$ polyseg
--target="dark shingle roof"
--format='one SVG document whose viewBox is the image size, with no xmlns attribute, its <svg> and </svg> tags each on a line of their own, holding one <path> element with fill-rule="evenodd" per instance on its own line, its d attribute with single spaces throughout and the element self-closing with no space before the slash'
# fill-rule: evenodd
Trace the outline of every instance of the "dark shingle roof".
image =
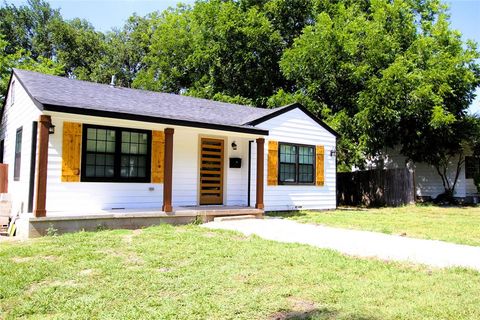
<svg viewBox="0 0 480 320">
<path fill-rule="evenodd" d="M 237 127 L 252 128 L 248 123 L 280 110 L 278 109 L 265 109 L 248 106 L 226 103 L 203 99 L 180 95 L 125 88 L 55 76 L 29 71 L 14 69 L 14 73 L 31 96 L 47 110 L 53 110 L 45 106 L 59 106 L 90 111 L 103 111 L 124 114 L 128 114 L 149 117 Z"/>
</svg>

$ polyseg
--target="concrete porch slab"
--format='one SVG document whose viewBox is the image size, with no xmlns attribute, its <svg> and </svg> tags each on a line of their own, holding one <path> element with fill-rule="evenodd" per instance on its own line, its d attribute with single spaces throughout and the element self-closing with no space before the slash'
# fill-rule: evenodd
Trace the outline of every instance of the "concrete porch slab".
<svg viewBox="0 0 480 320">
<path fill-rule="evenodd" d="M 21 238 L 39 237 L 47 234 L 49 230 L 56 230 L 56 234 L 81 231 L 81 230 L 92 231 L 106 229 L 136 229 L 166 223 L 175 225 L 192 223 L 196 221 L 207 222 L 211 221 L 216 217 L 248 215 L 253 215 L 258 218 L 263 217 L 264 210 L 249 207 L 237 206 L 189 206 L 187 207 L 175 207 L 172 213 L 167 213 L 156 208 L 107 210 L 84 212 L 47 212 L 47 216 L 38 218 L 33 216 L 31 213 L 21 215 L 16 221 L 17 227 L 17 235 Z"/>
</svg>

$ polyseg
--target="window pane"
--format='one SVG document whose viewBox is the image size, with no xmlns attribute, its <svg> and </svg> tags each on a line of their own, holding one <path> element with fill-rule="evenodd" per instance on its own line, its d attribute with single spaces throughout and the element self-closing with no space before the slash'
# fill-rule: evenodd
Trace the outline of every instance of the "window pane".
<svg viewBox="0 0 480 320">
<path fill-rule="evenodd" d="M 112 155 L 106 155 L 105 162 L 107 166 L 113 166 L 114 164 L 114 156 Z"/>
<path fill-rule="evenodd" d="M 287 145 L 281 144 L 280 147 L 280 162 L 291 163 L 295 163 L 296 161 L 296 155 L 297 149 L 296 151 L 296 146 Z"/>
<path fill-rule="evenodd" d="M 114 167 L 112 166 L 106 166 L 105 169 L 105 176 L 108 177 L 113 177 L 114 175 Z"/>
<path fill-rule="evenodd" d="M 283 182 L 295 182 L 295 164 L 280 164 L 280 181 Z"/>
<path fill-rule="evenodd" d="M 132 132 L 122 131 L 122 145 L 121 154 L 148 154 L 148 135 L 144 133 Z"/>
<path fill-rule="evenodd" d="M 14 158 L 14 180 L 16 181 L 20 180 L 21 162 L 22 137 L 23 129 L 19 128 L 16 133 L 15 151 Z"/>
<path fill-rule="evenodd" d="M 145 144 L 140 144 L 139 147 L 138 153 L 141 154 L 147 154 L 147 145 Z"/>
<path fill-rule="evenodd" d="M 95 176 L 98 177 L 104 177 L 105 173 L 105 167 L 103 166 L 95 166 Z"/>
<path fill-rule="evenodd" d="M 128 132 L 122 131 L 122 142 L 128 142 L 126 143 L 130 142 L 130 133 Z"/>
<path fill-rule="evenodd" d="M 113 130 L 108 130 L 107 133 L 107 141 L 113 141 L 113 143 L 116 139 L 115 138 L 115 131 Z"/>
<path fill-rule="evenodd" d="M 95 163 L 95 154 L 87 154 L 86 159 L 87 166 L 88 165 L 94 165 Z"/>
<path fill-rule="evenodd" d="M 22 137 L 23 129 L 19 129 L 16 133 L 16 140 L 15 149 L 15 153 L 20 153 L 21 151 L 22 141 Z"/>
<path fill-rule="evenodd" d="M 476 174 L 480 173 L 480 158 L 471 156 L 467 156 L 466 158 L 465 156 L 465 175 L 466 179 L 472 179 L 474 178 Z"/>
<path fill-rule="evenodd" d="M 132 167 L 136 167 L 138 164 L 137 157 L 133 156 L 130 157 L 129 166 Z"/>
<path fill-rule="evenodd" d="M 313 181 L 313 165 L 304 165 L 300 164 L 299 167 L 299 182 L 308 183 L 312 183 Z"/>
<path fill-rule="evenodd" d="M 131 145 L 130 143 L 130 153 L 133 154 L 137 154 L 138 152 L 138 144 L 136 144 L 132 143 Z"/>
<path fill-rule="evenodd" d="M 121 158 L 121 176 L 124 177 L 129 177 L 130 169 L 130 156 L 126 155 L 122 155 Z"/>
<path fill-rule="evenodd" d="M 115 152 L 115 142 L 107 142 L 106 148 L 106 152 L 113 153 Z"/>
<path fill-rule="evenodd" d="M 129 153 L 129 149 L 130 147 L 129 143 L 122 143 L 122 145 L 121 152 L 124 153 Z"/>
<path fill-rule="evenodd" d="M 103 154 L 98 154 L 97 153 L 96 158 L 95 164 L 98 165 L 105 165 L 105 155 Z"/>
<path fill-rule="evenodd" d="M 96 149 L 97 152 L 105 152 L 106 148 L 106 143 L 105 141 L 97 140 Z"/>
<path fill-rule="evenodd" d="M 98 140 L 102 140 L 105 141 L 106 139 L 106 130 L 104 129 L 97 129 L 97 135 L 96 139 Z"/>
<path fill-rule="evenodd" d="M 96 141 L 94 140 L 88 140 L 87 143 L 87 151 L 96 151 Z"/>
<path fill-rule="evenodd" d="M 96 138 L 96 129 L 92 128 L 88 128 L 87 131 L 87 139 L 95 140 Z"/>
<path fill-rule="evenodd" d="M 129 169 L 129 177 L 137 177 L 137 172 L 138 168 L 134 166 L 131 166 Z"/>
<path fill-rule="evenodd" d="M 146 165 L 146 157 L 140 156 L 138 158 L 138 166 L 141 167 L 145 167 Z"/>
<path fill-rule="evenodd" d="M 139 177 L 146 177 L 146 157 L 142 156 L 126 155 L 122 155 L 121 160 L 121 177 L 128 177 L 132 178 Z"/>
<path fill-rule="evenodd" d="M 93 166 L 88 166 L 87 164 L 86 169 L 86 175 L 87 177 L 91 177 L 95 176 L 95 167 Z"/>
<path fill-rule="evenodd" d="M 139 133 L 135 132 L 131 132 L 130 136 L 131 138 L 130 142 L 134 143 L 138 143 Z"/>
<path fill-rule="evenodd" d="M 313 158 L 314 160 L 313 152 L 313 148 L 311 147 L 307 147 L 301 146 L 303 147 L 299 147 L 299 163 L 304 164 L 313 164 Z"/>
</svg>

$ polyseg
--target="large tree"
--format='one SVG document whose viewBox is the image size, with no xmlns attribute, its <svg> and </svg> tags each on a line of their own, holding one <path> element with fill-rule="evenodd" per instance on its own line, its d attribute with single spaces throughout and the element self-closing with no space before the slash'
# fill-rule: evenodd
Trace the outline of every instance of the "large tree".
<svg viewBox="0 0 480 320">
<path fill-rule="evenodd" d="M 191 6 L 180 5 L 162 12 L 154 12 L 144 17 L 132 16 L 123 27 L 106 33 L 97 32 L 88 22 L 77 19 L 66 21 L 45 0 L 29 0 L 25 6 L 4 5 L 0 10 L 0 32 L 5 35 L 4 58 L 17 64 L 25 60 L 42 66 L 53 64 L 68 76 L 105 83 L 115 74 L 118 85 L 185 94 L 264 107 L 274 107 L 299 101 L 339 131 L 342 137 L 338 144 L 338 160 L 341 169 L 348 170 L 354 165 L 362 168 L 366 159 L 381 156 L 386 147 L 399 147 L 406 157 L 417 162 L 426 162 L 435 167 L 444 181 L 446 192 L 453 195 L 456 179 L 445 175 L 447 166 L 462 167 L 455 156 L 467 151 L 475 133 L 476 119 L 467 116 L 467 109 L 480 82 L 479 55 L 474 43 L 462 41 L 460 34 L 450 28 L 447 8 L 438 0 L 200 0 Z"/>
<path fill-rule="evenodd" d="M 28 0 L 26 5 L 16 6 L 12 4 L 5 4 L 0 9 L 0 31 L 6 41 L 5 54 L 14 54 L 19 51 L 28 52 L 28 58 L 39 63 L 48 60 L 54 61 L 59 65 L 63 66 L 63 74 L 73 77 L 84 79 L 89 79 L 96 65 L 105 54 L 106 48 L 103 34 L 94 30 L 93 26 L 89 22 L 79 19 L 74 19 L 66 22 L 62 17 L 59 9 L 53 9 L 47 1 L 41 0 Z"/>
<path fill-rule="evenodd" d="M 257 105 L 265 105 L 267 99 L 279 85 L 282 78 L 277 62 L 281 57 L 282 39 L 279 32 L 275 30 L 265 14 L 256 7 L 252 7 L 245 10 L 238 4 L 232 1 L 213 1 L 199 2 L 192 8 L 183 6 L 164 12 L 151 20 L 153 32 L 151 44 L 144 60 L 146 66 L 133 82 L 134 86 L 149 89 L 176 92 L 187 91 L 188 94 L 209 98 L 222 97 L 234 97 L 250 99 Z"/>
<path fill-rule="evenodd" d="M 458 174 L 452 178 L 445 174 L 452 165 L 452 161 L 465 150 L 468 137 L 472 133 L 467 111 L 480 80 L 479 66 L 476 60 L 480 57 L 474 43 L 462 42 L 460 34 L 450 28 L 445 7 L 439 1 L 389 1 L 377 0 L 371 2 L 366 9 L 361 3 L 346 5 L 340 2 L 332 13 L 323 12 L 318 15 L 315 25 L 307 27 L 291 49 L 286 49 L 281 62 L 282 70 L 288 79 L 295 81 L 297 91 L 308 96 L 319 104 L 324 115 L 330 115 L 330 120 L 342 134 L 339 153 L 341 164 L 363 166 L 366 157 L 375 158 L 386 149 L 400 146 L 402 154 L 415 162 L 425 162 L 434 166 L 444 182 L 446 193 L 453 194 Z M 455 162 L 454 168 L 460 170 L 463 161 L 460 157 L 460 162 Z"/>
<path fill-rule="evenodd" d="M 8 43 L 0 33 L 0 106 L 3 105 L 11 73 L 12 68 L 20 68 L 22 69 L 36 71 L 48 74 L 53 74 L 57 75 L 62 73 L 62 66 L 47 58 L 40 58 L 37 60 L 33 59 L 28 51 L 21 49 L 13 53 L 8 53 L 7 49 L 8 47 Z"/>
</svg>

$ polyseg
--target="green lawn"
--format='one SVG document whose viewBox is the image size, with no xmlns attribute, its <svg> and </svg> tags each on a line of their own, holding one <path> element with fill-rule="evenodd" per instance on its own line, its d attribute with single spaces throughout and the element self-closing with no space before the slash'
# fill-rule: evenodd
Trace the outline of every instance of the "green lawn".
<svg viewBox="0 0 480 320">
<path fill-rule="evenodd" d="M 421 266 L 347 257 L 334 252 L 302 245 L 277 243 L 224 231 L 210 231 L 197 226 L 176 227 L 166 225 L 135 231 L 120 230 L 91 233 L 84 232 L 55 237 L 47 237 L 23 243 L 0 243 L 0 319 L 72 319 L 297 319 L 479 319 L 480 273 L 463 269 L 431 269 Z"/>
<path fill-rule="evenodd" d="M 320 212 L 308 211 L 281 213 L 273 214 L 305 223 L 311 223 L 388 233 L 420 238 L 441 240 L 464 244 L 480 246 L 480 207 L 443 207 L 423 205 L 395 208 L 365 209 L 340 209 L 333 211 L 326 211 Z"/>
</svg>

